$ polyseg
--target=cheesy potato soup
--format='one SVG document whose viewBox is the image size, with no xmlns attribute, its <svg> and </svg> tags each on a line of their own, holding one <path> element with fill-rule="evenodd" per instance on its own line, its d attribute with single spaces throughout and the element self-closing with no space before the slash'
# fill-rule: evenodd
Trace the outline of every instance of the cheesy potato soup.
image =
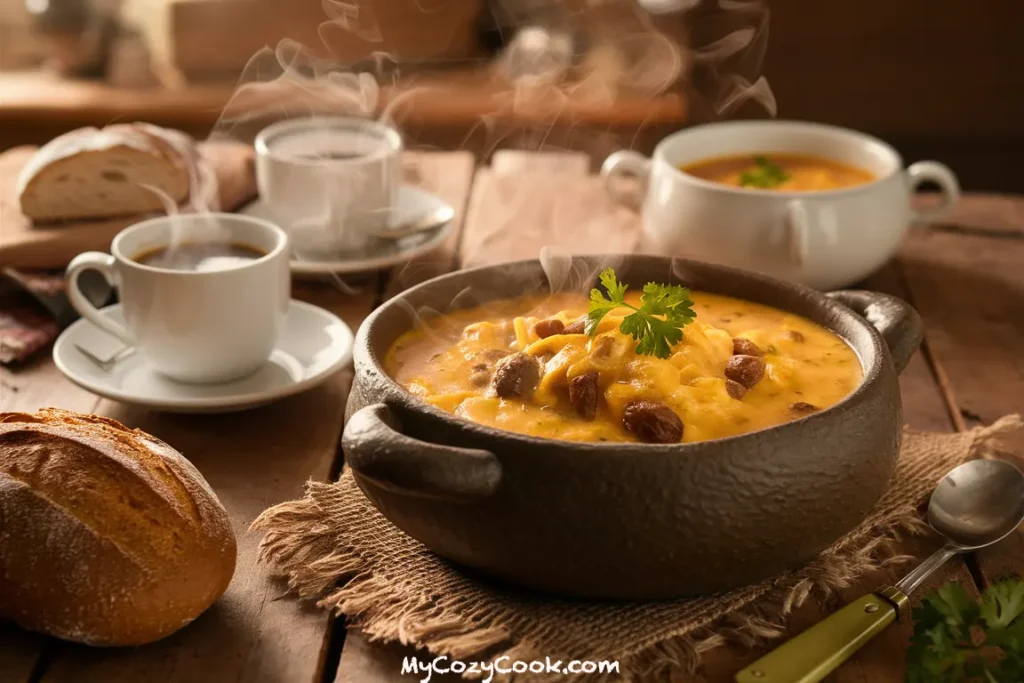
<svg viewBox="0 0 1024 683">
<path fill-rule="evenodd" d="M 705 160 L 694 164 L 681 166 L 680 170 L 696 177 L 729 186 L 786 191 L 819 191 L 840 189 L 868 183 L 876 178 L 865 170 L 820 157 L 791 154 L 768 154 L 763 156 L 731 156 Z"/>
<path fill-rule="evenodd" d="M 640 292 L 625 292 L 622 307 L 610 308 L 588 334 L 584 326 L 590 302 L 583 294 L 561 294 L 506 300 L 438 316 L 396 340 L 385 357 L 385 370 L 403 387 L 426 402 L 477 423 L 534 436 L 575 441 L 674 443 L 704 441 L 750 432 L 793 420 L 837 403 L 852 392 L 861 381 L 862 369 L 856 353 L 837 335 L 798 316 L 761 305 L 717 295 L 692 292 L 692 320 L 681 327 L 682 339 L 663 347 L 665 357 L 638 353 L 637 339 L 622 330 L 624 318 L 641 305 Z M 658 326 L 665 317 L 647 317 L 647 332 Z"/>
</svg>

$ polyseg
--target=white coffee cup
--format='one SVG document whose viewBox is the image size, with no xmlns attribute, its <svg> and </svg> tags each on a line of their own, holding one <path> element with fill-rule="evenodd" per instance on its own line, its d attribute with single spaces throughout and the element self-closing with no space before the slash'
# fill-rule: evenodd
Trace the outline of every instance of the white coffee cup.
<svg viewBox="0 0 1024 683">
<path fill-rule="evenodd" d="M 618 181 L 622 175 L 636 177 L 644 194 L 642 226 L 653 247 L 664 253 L 743 268 L 806 284 L 821 289 L 840 288 L 859 281 L 885 263 L 895 252 L 911 221 L 936 219 L 955 203 L 960 193 L 956 177 L 946 166 L 932 161 L 918 162 L 905 169 L 897 151 L 881 140 L 853 130 L 809 122 L 763 120 L 705 124 L 670 135 L 658 144 L 652 158 L 626 150 L 609 155 L 601 170 L 613 199 L 627 200 Z M 789 153 L 817 156 L 859 167 L 872 173 L 876 179 L 866 184 L 837 190 L 792 192 L 727 186 L 684 173 L 679 167 L 719 156 Z M 910 203 L 916 187 L 930 180 L 942 191 L 942 203 L 926 210 L 915 210 Z"/>
<path fill-rule="evenodd" d="M 362 248 L 376 234 L 387 228 L 389 219 L 394 212 L 402 177 L 401 161 L 402 139 L 395 129 L 382 123 L 361 118 L 316 116 L 280 121 L 262 130 L 255 139 L 257 183 L 260 195 L 272 218 L 290 234 L 294 249 L 299 257 L 308 252 L 337 252 Z"/>
<path fill-rule="evenodd" d="M 84 318 L 136 349 L 158 371 L 175 380 L 196 383 L 226 382 L 249 375 L 266 363 L 283 328 L 290 299 L 289 245 L 287 235 L 270 221 L 234 214 L 213 213 L 155 217 L 121 231 L 112 241 L 111 254 L 89 251 L 74 258 L 66 270 L 67 291 L 71 304 Z M 136 258 L 170 244 L 225 243 L 242 244 L 266 253 L 261 257 L 214 271 L 174 270 L 140 263 Z M 90 269 L 99 271 L 119 292 L 123 324 L 99 312 L 84 296 L 78 286 L 79 275 Z"/>
</svg>

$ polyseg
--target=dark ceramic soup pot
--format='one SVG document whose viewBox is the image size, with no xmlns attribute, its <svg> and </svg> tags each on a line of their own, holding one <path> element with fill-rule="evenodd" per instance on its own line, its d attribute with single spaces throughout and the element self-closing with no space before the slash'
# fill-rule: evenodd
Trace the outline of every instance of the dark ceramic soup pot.
<svg viewBox="0 0 1024 683">
<path fill-rule="evenodd" d="M 887 488 L 901 441 L 901 405 L 897 376 L 918 345 L 922 331 L 917 313 L 900 299 L 865 291 L 820 292 L 736 269 L 652 255 L 574 258 L 569 276 L 552 285 L 539 260 L 511 263 L 446 274 L 407 291 L 379 307 L 360 327 L 354 349 L 355 378 L 343 438 L 346 460 L 365 495 L 395 525 L 443 557 L 514 584 L 563 595 L 640 599 L 702 594 L 748 584 L 804 564 L 860 522 Z M 614 263 L 619 278 L 637 289 L 649 281 L 673 283 L 768 305 L 803 316 L 837 333 L 857 351 L 863 367 L 863 383 L 847 398 L 830 408 L 770 429 L 718 440 L 668 445 L 566 442 L 503 431 L 461 419 L 417 399 L 386 375 L 381 362 L 393 341 L 414 326 L 423 309 L 442 311 L 479 305 L 491 300 L 560 289 L 587 290 L 604 263 Z"/>
</svg>

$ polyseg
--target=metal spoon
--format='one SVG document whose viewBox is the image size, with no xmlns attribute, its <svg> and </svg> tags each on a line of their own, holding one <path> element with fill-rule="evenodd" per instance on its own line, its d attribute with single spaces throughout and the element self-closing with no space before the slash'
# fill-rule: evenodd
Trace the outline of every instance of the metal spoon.
<svg viewBox="0 0 1024 683">
<path fill-rule="evenodd" d="M 932 494 L 928 508 L 928 522 L 933 529 L 947 539 L 946 544 L 896 584 L 860 598 L 763 657 L 738 673 L 735 678 L 736 683 L 815 683 L 822 680 L 874 636 L 895 620 L 909 618 L 909 595 L 930 575 L 954 555 L 979 549 L 994 544 L 1014 531 L 1024 518 L 1024 474 L 1011 463 L 994 460 L 975 460 L 959 466 L 946 475 Z"/>
<path fill-rule="evenodd" d="M 117 350 L 102 357 L 85 347 L 76 343 L 75 346 L 80 353 L 104 371 L 110 371 L 117 363 L 135 353 L 135 347 L 121 347 Z"/>
<path fill-rule="evenodd" d="M 445 204 L 423 214 L 416 216 L 410 220 L 399 225 L 384 228 L 374 232 L 372 236 L 379 239 L 396 240 L 418 233 L 425 232 L 437 228 L 454 219 L 456 210 L 449 205 Z"/>
</svg>

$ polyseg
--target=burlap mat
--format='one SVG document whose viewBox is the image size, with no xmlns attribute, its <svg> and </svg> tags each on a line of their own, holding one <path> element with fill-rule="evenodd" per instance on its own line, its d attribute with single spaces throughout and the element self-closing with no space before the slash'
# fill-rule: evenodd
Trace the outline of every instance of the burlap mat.
<svg viewBox="0 0 1024 683">
<path fill-rule="evenodd" d="M 956 434 L 930 434 L 907 430 L 891 488 L 861 525 L 805 567 L 752 586 L 709 597 L 656 602 L 620 603 L 557 600 L 490 584 L 463 573 L 394 527 L 364 497 L 347 469 L 336 484 L 309 482 L 305 499 L 281 504 L 266 511 L 252 526 L 265 532 L 260 559 L 273 564 L 300 597 L 318 599 L 320 607 L 338 610 L 373 639 L 401 642 L 466 662 L 508 655 L 508 662 L 542 659 L 620 661 L 619 681 L 648 681 L 672 670 L 695 670 L 702 653 L 729 641 L 750 645 L 782 635 L 786 616 L 811 596 L 824 597 L 888 563 L 909 559 L 895 555 L 892 547 L 901 534 L 920 532 L 926 528 L 920 509 L 941 477 L 953 467 L 972 458 L 998 455 L 1000 441 L 1023 424 L 1018 416 L 1006 416 L 989 427 Z M 575 680 L 561 675 L 559 681 Z"/>
</svg>

